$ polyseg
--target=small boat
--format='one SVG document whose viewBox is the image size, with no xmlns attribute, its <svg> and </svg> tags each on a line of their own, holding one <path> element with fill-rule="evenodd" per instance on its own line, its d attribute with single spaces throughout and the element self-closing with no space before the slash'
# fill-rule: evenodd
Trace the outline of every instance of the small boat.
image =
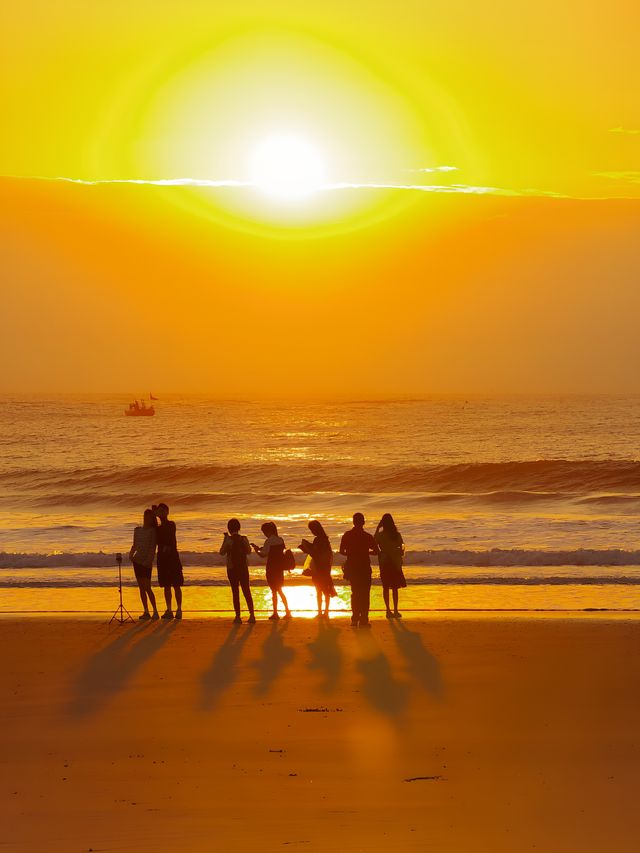
<svg viewBox="0 0 640 853">
<path fill-rule="evenodd" d="M 155 410 L 153 406 L 146 406 L 145 402 L 139 403 L 136 399 L 134 402 L 130 403 L 128 409 L 124 409 L 125 416 L 142 416 L 146 417 L 155 415 Z"/>
</svg>

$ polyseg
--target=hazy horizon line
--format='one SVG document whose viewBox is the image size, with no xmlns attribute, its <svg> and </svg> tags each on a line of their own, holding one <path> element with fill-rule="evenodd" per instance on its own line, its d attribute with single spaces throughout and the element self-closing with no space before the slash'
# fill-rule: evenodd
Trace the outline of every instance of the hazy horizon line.
<svg viewBox="0 0 640 853">
<path fill-rule="evenodd" d="M 332 402 L 420 402 L 438 398 L 475 399 L 500 398 L 591 398 L 640 397 L 640 389 L 625 391 L 598 390 L 586 391 L 537 390 L 527 391 L 465 391 L 395 392 L 379 392 L 371 391 L 360 394 L 348 393 L 270 395 L 249 392 L 235 395 L 202 390 L 198 391 L 154 390 L 136 394 L 126 390 L 88 391 L 84 390 L 44 391 L 21 391 L 0 389 L 0 398 L 17 396 L 39 398 L 53 397 L 118 398 L 129 401 L 136 399 L 149 403 L 149 395 L 153 394 L 155 399 L 150 402 L 163 402 L 163 398 L 167 399 L 192 398 L 205 398 L 221 402 Z"/>
</svg>

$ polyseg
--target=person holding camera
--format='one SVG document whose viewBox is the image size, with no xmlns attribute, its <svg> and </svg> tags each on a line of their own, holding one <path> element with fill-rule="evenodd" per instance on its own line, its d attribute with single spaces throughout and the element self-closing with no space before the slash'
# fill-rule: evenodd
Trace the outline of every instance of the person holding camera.
<svg viewBox="0 0 640 853">
<path fill-rule="evenodd" d="M 157 569 L 159 586 L 163 587 L 166 606 L 162 619 L 174 619 L 172 608 L 172 589 L 175 594 L 176 604 L 175 619 L 182 619 L 182 587 L 184 583 L 183 570 L 177 547 L 176 526 L 174 522 L 168 519 L 169 509 L 165 503 L 161 503 L 153 508 L 160 522 L 157 532 Z"/>
<path fill-rule="evenodd" d="M 251 553 L 251 547 L 247 537 L 240 534 L 240 522 L 235 517 L 228 521 L 227 527 L 228 533 L 224 533 L 224 539 L 219 553 L 226 556 L 227 575 L 232 591 L 233 606 L 235 613 L 234 624 L 242 624 L 239 592 L 241 588 L 249 613 L 248 622 L 252 624 L 256 622 L 254 611 L 254 604 L 251 591 L 247 556 Z"/>
</svg>

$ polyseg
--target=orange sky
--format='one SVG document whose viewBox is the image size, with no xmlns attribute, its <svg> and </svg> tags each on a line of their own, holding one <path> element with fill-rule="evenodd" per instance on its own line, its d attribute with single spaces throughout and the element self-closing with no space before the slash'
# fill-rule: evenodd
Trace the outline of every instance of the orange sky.
<svg viewBox="0 0 640 853">
<path fill-rule="evenodd" d="M 289 395 L 640 391 L 638 372 L 640 122 L 637 107 L 638 58 L 634 45 L 640 17 L 636 4 L 579 2 L 526 4 L 457 2 L 345 3 L 220 3 L 189 2 L 27 3 L 0 13 L 4 131 L 0 139 L 0 238 L 5 326 L 0 341 L 0 391 L 168 390 L 279 396 Z M 328 188 L 293 203 L 245 187 L 205 188 L 109 183 L 115 180 L 244 180 L 245 155 L 260 135 L 296 123 L 324 156 Z M 60 177 L 105 182 L 94 185 L 60 182 Z"/>
</svg>

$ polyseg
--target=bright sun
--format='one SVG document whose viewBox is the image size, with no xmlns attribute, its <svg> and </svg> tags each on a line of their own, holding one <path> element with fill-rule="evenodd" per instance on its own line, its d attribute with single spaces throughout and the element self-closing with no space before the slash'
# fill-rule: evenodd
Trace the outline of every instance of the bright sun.
<svg viewBox="0 0 640 853">
<path fill-rule="evenodd" d="M 311 194 L 321 186 L 324 176 L 324 165 L 320 154 L 314 145 L 302 137 L 290 134 L 272 134 L 261 140 L 252 151 L 249 167 L 251 182 L 271 197 L 282 199 L 297 199 Z"/>
</svg>

